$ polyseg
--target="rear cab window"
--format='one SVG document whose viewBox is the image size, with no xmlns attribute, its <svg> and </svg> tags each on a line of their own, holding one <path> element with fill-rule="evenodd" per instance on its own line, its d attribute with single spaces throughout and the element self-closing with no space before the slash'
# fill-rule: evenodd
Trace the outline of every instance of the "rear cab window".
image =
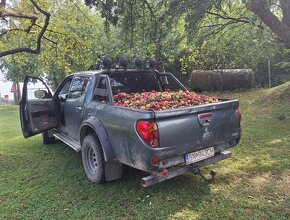
<svg viewBox="0 0 290 220">
<path fill-rule="evenodd" d="M 139 73 L 133 72 L 135 73 L 119 73 L 111 74 L 109 77 L 113 95 L 123 92 L 128 93 L 132 93 L 149 92 L 153 90 L 157 91 L 161 91 L 161 87 L 157 79 L 153 73 Z"/>
<path fill-rule="evenodd" d="M 184 90 L 175 81 L 170 75 L 155 74 L 152 72 L 113 72 L 106 75 L 99 75 L 94 92 L 93 100 L 104 103 L 110 103 L 110 97 L 115 95 L 119 93 L 138 93 L 156 91 L 156 92 L 171 91 L 175 91 Z"/>
<path fill-rule="evenodd" d="M 93 100 L 100 102 L 107 103 L 109 103 L 109 93 L 108 88 L 107 81 L 105 76 L 100 76 L 97 82 L 96 87 L 94 91 Z"/>
</svg>

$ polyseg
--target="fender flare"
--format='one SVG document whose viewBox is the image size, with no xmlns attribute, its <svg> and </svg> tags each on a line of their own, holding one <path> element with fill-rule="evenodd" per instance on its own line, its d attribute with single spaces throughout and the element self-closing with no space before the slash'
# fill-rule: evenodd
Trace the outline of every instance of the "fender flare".
<svg viewBox="0 0 290 220">
<path fill-rule="evenodd" d="M 86 135 L 90 132 L 89 131 L 93 130 L 97 136 L 101 144 L 103 150 L 104 156 L 105 161 L 110 161 L 116 159 L 115 153 L 112 147 L 107 133 L 105 128 L 101 122 L 100 120 L 95 117 L 90 117 L 89 119 L 85 120 L 82 124 L 80 128 L 79 135 L 79 139 L 81 144 Z"/>
</svg>

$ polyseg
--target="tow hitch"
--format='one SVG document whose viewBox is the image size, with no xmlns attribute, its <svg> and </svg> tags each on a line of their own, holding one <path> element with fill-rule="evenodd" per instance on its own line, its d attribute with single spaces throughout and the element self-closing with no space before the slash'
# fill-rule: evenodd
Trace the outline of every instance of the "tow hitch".
<svg viewBox="0 0 290 220">
<path fill-rule="evenodd" d="M 217 171 L 213 170 L 210 171 L 211 178 L 207 178 L 202 172 L 199 167 L 194 167 L 192 173 L 195 175 L 200 175 L 203 179 L 208 181 L 209 180 L 214 180 L 215 177 L 217 173 Z"/>
<path fill-rule="evenodd" d="M 147 187 L 174 177 L 187 173 L 191 172 L 197 175 L 200 175 L 203 179 L 208 180 L 202 173 L 200 169 L 200 168 L 220 161 L 231 157 L 231 153 L 229 152 L 222 152 L 212 157 L 189 165 L 185 165 L 180 167 L 173 167 L 162 171 L 158 173 L 152 173 L 152 175 L 142 178 L 142 185 L 143 187 Z M 212 178 L 213 180 L 217 173 L 214 169 L 210 173 L 210 174 Z"/>
</svg>

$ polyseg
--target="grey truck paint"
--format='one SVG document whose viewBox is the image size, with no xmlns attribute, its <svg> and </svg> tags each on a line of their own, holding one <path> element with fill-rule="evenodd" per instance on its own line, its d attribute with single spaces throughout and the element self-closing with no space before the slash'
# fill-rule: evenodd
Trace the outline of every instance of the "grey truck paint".
<svg viewBox="0 0 290 220">
<path fill-rule="evenodd" d="M 116 161 L 144 171 L 153 172 L 180 165 L 185 163 L 184 155 L 191 152 L 210 147 L 214 147 L 215 154 L 218 154 L 224 150 L 237 145 L 240 139 L 241 133 L 241 127 L 237 110 L 239 106 L 239 100 L 221 100 L 220 102 L 178 109 L 154 111 L 148 111 L 116 106 L 114 104 L 112 89 L 110 85 L 110 75 L 115 74 L 151 74 L 162 92 L 160 77 L 161 73 L 149 70 L 100 70 L 77 73 L 70 75 L 60 86 L 56 91 L 52 97 L 49 93 L 44 99 L 26 101 L 22 99 L 21 106 L 21 118 L 23 134 L 27 137 L 40 133 L 44 131 L 48 131 L 54 134 L 77 151 L 81 151 L 81 144 L 85 137 L 89 132 L 93 132 L 97 135 L 103 149 L 105 161 Z M 140 120 L 151 121 L 156 122 L 159 130 L 160 148 L 153 148 L 147 145 L 139 136 L 136 130 L 136 123 Z M 61 92 L 64 88 L 65 83 L 75 79 L 77 77 L 86 77 L 87 83 L 85 89 L 80 97 L 76 98 L 62 98 Z M 94 98 L 97 85 L 101 79 L 106 81 L 107 88 L 100 89 L 99 92 L 109 96 L 107 102 L 99 101 Z M 209 122 L 199 118 L 199 114 L 210 113 L 212 116 Z M 162 160 L 158 166 L 151 165 L 151 158 L 158 157 Z M 54 124 L 44 124 L 41 118 L 42 113 L 48 115 L 49 121 Z M 165 75 L 171 77 L 182 90 L 186 90 L 184 86 L 171 74 Z M 30 77 L 26 77 L 27 82 Z M 26 123 L 31 123 L 27 127 Z M 61 122 L 65 120 L 65 124 Z"/>
</svg>

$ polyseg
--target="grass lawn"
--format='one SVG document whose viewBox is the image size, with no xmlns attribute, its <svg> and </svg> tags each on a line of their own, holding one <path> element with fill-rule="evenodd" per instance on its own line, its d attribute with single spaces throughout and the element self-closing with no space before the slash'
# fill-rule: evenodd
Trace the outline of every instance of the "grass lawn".
<svg viewBox="0 0 290 220">
<path fill-rule="evenodd" d="M 213 168 L 219 172 L 214 182 L 206 182 L 199 177 L 191 174 L 180 176 L 148 188 L 141 188 L 140 179 L 147 174 L 130 168 L 125 168 L 124 177 L 120 180 L 102 185 L 93 184 L 86 179 L 82 166 L 81 155 L 64 144 L 42 145 L 40 135 L 27 139 L 23 138 L 20 129 L 18 106 L 0 106 L 0 219 L 126 219 L 274 219 L 281 220 L 290 218 L 290 92 L 287 85 L 290 89 L 290 83 L 275 88 L 242 92 L 218 94 L 227 97 L 236 97 L 240 99 L 243 116 L 243 134 L 240 144 L 231 150 L 233 154 L 232 158 L 207 168 L 207 172 Z"/>
</svg>

